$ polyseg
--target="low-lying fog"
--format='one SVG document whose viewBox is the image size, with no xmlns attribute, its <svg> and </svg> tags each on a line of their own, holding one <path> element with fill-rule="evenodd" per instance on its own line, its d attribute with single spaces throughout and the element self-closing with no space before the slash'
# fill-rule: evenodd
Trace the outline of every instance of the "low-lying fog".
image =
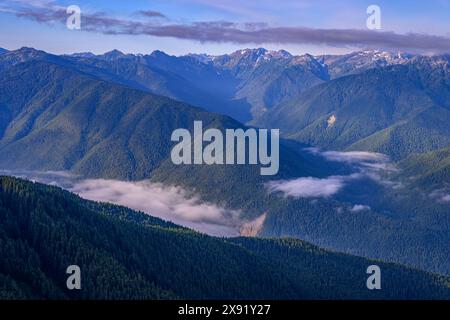
<svg viewBox="0 0 450 320">
<path fill-rule="evenodd" d="M 1 170 L 0 174 L 18 177 L 50 185 L 58 186 L 75 193 L 85 199 L 112 203 L 125 206 L 195 230 L 214 236 L 238 236 L 247 230 L 258 227 L 261 223 L 260 219 L 256 219 L 253 227 L 253 222 L 240 219 L 238 211 L 228 210 L 214 204 L 201 201 L 198 197 L 188 195 L 186 191 L 180 187 L 169 186 L 143 181 L 134 182 L 102 179 L 84 179 L 66 172 L 15 171 Z"/>
<path fill-rule="evenodd" d="M 85 179 L 66 172 L 58 172 L 16 171 L 0 170 L 0 174 L 15 176 L 51 185 L 55 185 L 75 193 L 85 199 L 122 205 L 175 223 L 214 236 L 224 236 L 255 235 L 263 224 L 266 214 L 262 212 L 260 216 L 253 221 L 243 220 L 239 211 L 227 209 L 216 204 L 202 201 L 196 196 L 192 196 L 182 188 L 144 181 L 135 182 L 100 179 Z M 326 178 L 302 177 L 286 180 L 271 181 L 264 186 L 268 193 L 275 192 L 286 197 L 301 198 L 324 198 L 332 196 L 341 191 L 344 186 L 355 180 L 365 177 L 375 180 L 381 184 L 391 183 L 394 188 L 399 186 L 387 181 L 383 181 L 377 173 L 379 170 L 390 171 L 395 169 L 384 155 L 365 152 L 341 152 L 327 151 L 323 152 L 315 148 L 310 148 L 305 151 L 324 157 L 329 161 L 342 162 L 353 165 L 356 171 L 346 176 L 331 176 Z M 360 211 L 370 208 L 364 204 L 355 204 L 353 211 Z"/>
</svg>

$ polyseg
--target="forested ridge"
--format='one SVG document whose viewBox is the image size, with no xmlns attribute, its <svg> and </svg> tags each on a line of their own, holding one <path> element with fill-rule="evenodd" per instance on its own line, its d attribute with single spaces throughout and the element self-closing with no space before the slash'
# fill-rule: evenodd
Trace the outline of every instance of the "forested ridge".
<svg viewBox="0 0 450 320">
<path fill-rule="evenodd" d="M 449 278 L 431 274 L 397 265 L 326 251 L 302 241 L 293 239 L 217 238 L 207 236 L 123 207 L 84 200 L 73 194 L 58 188 L 9 177 L 0 177 L 0 253 L 0 299 L 175 299 L 179 298 L 198 299 L 208 298 L 215 299 L 313 299 L 317 298 L 352 299 L 432 299 L 450 299 Z M 366 268 L 372 264 L 380 265 L 382 272 L 382 290 L 371 291 L 366 288 Z M 66 285 L 66 267 L 74 264 L 81 267 L 81 290 L 67 290 Z"/>
</svg>

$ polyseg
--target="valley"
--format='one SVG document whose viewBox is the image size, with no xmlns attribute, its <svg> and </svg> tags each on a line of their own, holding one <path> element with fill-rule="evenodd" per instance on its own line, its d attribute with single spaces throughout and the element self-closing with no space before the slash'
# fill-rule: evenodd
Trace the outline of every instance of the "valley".
<svg viewBox="0 0 450 320">
<path fill-rule="evenodd" d="M 12 306 L 12 313 L 44 307 L 42 315 L 62 304 L 83 316 L 82 304 L 129 317 L 141 307 L 147 318 L 194 319 L 240 318 L 285 319 L 304 316 L 309 305 L 314 316 L 335 317 L 342 306 L 344 317 L 357 313 L 351 304 L 371 300 L 362 312 L 375 311 L 385 317 L 384 302 L 398 301 L 402 311 L 422 308 L 435 311 L 435 303 L 428 308 L 422 301 L 450 302 L 450 47 L 449 0 L 354 1 L 274 0 L 251 1 L 235 0 L 110 1 L 2 0 L 0 4 L 0 304 Z"/>
<path fill-rule="evenodd" d="M 141 57 L 114 52 L 103 55 L 83 55 L 57 56 L 29 48 L 0 54 L 0 167 L 11 175 L 21 171 L 20 177 L 32 179 L 36 172 L 43 174 L 62 171 L 80 177 L 79 189 L 72 189 L 59 180 L 36 180 L 64 187 L 89 199 L 125 205 L 213 235 L 224 236 L 250 235 L 267 238 L 297 238 L 329 250 L 396 263 L 449 276 L 450 207 L 446 164 L 450 135 L 447 124 L 450 119 L 448 57 L 397 56 L 375 51 L 360 52 L 344 57 L 293 56 L 285 52 L 250 49 L 219 57 L 189 56 L 176 57 L 157 52 Z M 221 165 L 174 165 L 170 155 L 174 144 L 170 136 L 175 129 L 184 128 L 193 133 L 194 121 L 202 121 L 204 129 L 216 129 L 224 135 L 227 129 L 280 128 L 279 169 L 274 176 L 261 176 L 259 166 L 249 164 Z M 188 81 L 190 85 L 173 84 L 174 88 L 185 88 L 197 98 L 204 98 L 215 107 L 191 99 L 183 92 L 169 93 L 171 87 L 153 86 L 170 82 L 154 80 L 168 75 L 173 79 Z M 242 118 L 233 112 L 235 104 L 227 99 L 237 102 L 250 117 Z M 217 93 L 213 100 L 193 87 Z M 176 199 L 174 205 L 167 204 L 167 198 Z M 291 92 L 278 97 L 269 93 Z M 137 77 L 151 71 L 148 78 Z M 157 200 L 163 204 L 158 211 Z"/>
</svg>

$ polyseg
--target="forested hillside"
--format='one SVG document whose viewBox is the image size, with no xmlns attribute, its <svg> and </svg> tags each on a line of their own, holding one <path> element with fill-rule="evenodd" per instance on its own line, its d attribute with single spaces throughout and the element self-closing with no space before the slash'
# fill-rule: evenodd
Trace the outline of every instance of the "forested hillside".
<svg viewBox="0 0 450 320">
<path fill-rule="evenodd" d="M 419 187 L 423 190 L 432 191 L 441 188 L 448 188 L 450 183 L 450 148 L 444 148 L 438 150 L 422 154 L 416 154 L 412 155 L 400 163 L 401 170 L 398 175 L 413 185 Z"/>
<path fill-rule="evenodd" d="M 301 142 L 333 150 L 351 150 L 379 152 L 389 155 L 393 160 L 405 159 L 410 154 L 430 151 L 450 146 L 450 131 L 448 127 L 450 116 L 450 67 L 448 55 L 443 57 L 421 58 L 414 59 L 405 64 L 372 69 L 359 73 L 338 78 L 312 88 L 292 99 L 273 108 L 264 115 L 257 124 L 264 127 L 280 128 L 283 135 Z"/>
<path fill-rule="evenodd" d="M 209 237 L 122 207 L 86 201 L 70 193 L 57 188 L 8 177 L 0 177 L 0 247 L 2 254 L 0 264 L 0 297 L 22 299 L 138 299 L 208 298 L 255 299 L 259 298 L 278 299 L 312 299 L 317 298 L 354 299 L 381 299 L 385 298 L 402 299 L 450 299 L 449 279 L 396 265 L 325 251 L 301 241 L 289 239 L 271 240 L 238 238 L 226 239 Z M 366 288 L 366 267 L 372 264 L 380 265 L 382 272 L 382 290 L 371 291 Z M 78 264 L 81 268 L 82 290 L 69 291 L 65 286 L 67 275 L 65 271 L 68 265 Z"/>
<path fill-rule="evenodd" d="M 170 150 L 173 145 L 171 138 L 172 131 L 179 128 L 192 129 L 194 121 L 202 121 L 204 129 L 211 127 L 222 129 L 245 128 L 242 124 L 228 117 L 212 113 L 171 99 L 102 80 L 75 68 L 58 62 L 49 62 L 45 60 L 29 61 L 9 68 L 0 75 L 0 134 L 0 167 L 11 169 L 44 170 L 69 170 L 87 177 L 113 178 L 127 180 L 136 180 L 148 178 L 151 172 L 170 156 Z M 281 165 L 282 176 L 305 174 L 312 175 L 324 175 L 328 172 L 322 161 L 316 160 L 314 164 L 298 153 L 282 145 L 280 149 L 280 155 L 284 160 Z"/>
</svg>

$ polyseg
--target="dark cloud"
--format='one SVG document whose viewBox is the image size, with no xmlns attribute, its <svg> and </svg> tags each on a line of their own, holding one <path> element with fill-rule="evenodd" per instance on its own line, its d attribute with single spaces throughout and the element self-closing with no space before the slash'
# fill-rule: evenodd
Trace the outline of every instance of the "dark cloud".
<svg viewBox="0 0 450 320">
<path fill-rule="evenodd" d="M 163 14 L 159 12 L 150 10 L 141 10 L 137 12 L 139 13 L 138 14 L 146 17 L 153 18 L 165 18 L 167 17 Z"/>
<path fill-rule="evenodd" d="M 64 22 L 68 15 L 65 10 L 61 9 L 46 10 L 26 9 L 17 9 L 19 10 L 10 11 L 19 17 L 26 18 L 40 22 L 50 22 L 48 23 L 57 22 Z"/>
<path fill-rule="evenodd" d="M 412 33 L 406 34 L 399 34 L 392 32 L 379 31 L 360 29 L 320 29 L 301 27 L 270 27 L 263 23 L 248 23 L 238 24 L 226 21 L 204 22 L 198 22 L 190 24 L 164 23 L 152 20 L 145 22 L 110 17 L 104 13 L 82 13 L 82 30 L 110 34 L 141 35 L 147 35 L 159 37 L 168 37 L 205 42 L 224 42 L 242 44 L 261 44 L 265 43 L 327 45 L 337 47 L 358 47 L 365 48 L 370 47 L 379 49 L 434 53 L 450 53 L 450 37 Z M 52 23 L 57 21 L 65 23 L 67 15 L 65 11 L 59 8 L 49 9 L 42 9 L 34 7 L 21 8 L 14 13 L 18 16 L 31 19 L 40 22 Z M 146 16 L 159 17 L 164 15 L 158 12 L 150 11 L 142 11 Z"/>
</svg>

